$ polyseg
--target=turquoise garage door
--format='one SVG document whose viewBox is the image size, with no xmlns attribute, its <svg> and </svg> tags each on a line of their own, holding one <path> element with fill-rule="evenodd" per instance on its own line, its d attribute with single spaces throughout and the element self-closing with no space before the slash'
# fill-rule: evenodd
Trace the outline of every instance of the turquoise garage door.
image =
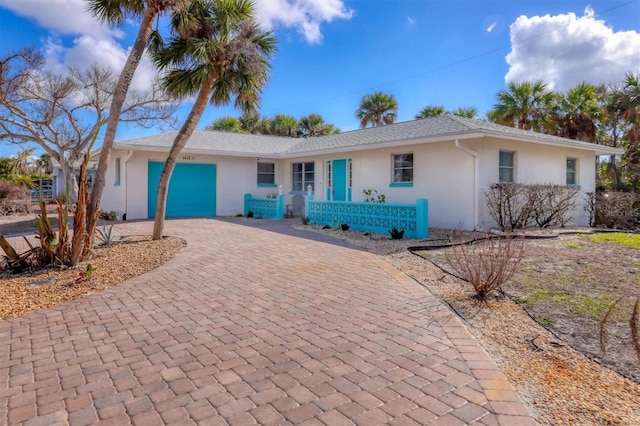
<svg viewBox="0 0 640 426">
<path fill-rule="evenodd" d="M 177 163 L 173 172 L 169 187 L 167 200 L 166 217 L 190 217 L 215 216 L 216 212 L 216 165 L 210 164 L 199 164 Z M 148 218 L 154 218 L 157 198 L 157 191 L 161 173 L 164 166 L 163 162 L 150 162 L 148 164 Z"/>
</svg>

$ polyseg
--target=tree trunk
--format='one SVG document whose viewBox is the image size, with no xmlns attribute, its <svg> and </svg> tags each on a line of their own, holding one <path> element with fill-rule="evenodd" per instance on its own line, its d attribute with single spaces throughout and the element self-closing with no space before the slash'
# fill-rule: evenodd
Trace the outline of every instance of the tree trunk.
<svg viewBox="0 0 640 426">
<path fill-rule="evenodd" d="M 115 138 L 120 116 L 132 79 L 141 59 L 152 30 L 153 23 L 157 15 L 157 8 L 147 7 L 140 25 L 136 39 L 121 73 L 114 91 L 110 108 L 106 131 L 104 137 L 97 168 L 87 210 L 87 229 L 95 229 L 95 223 L 99 209 L 110 154 Z M 87 233 L 87 247 L 93 247 L 93 233 Z"/>
<path fill-rule="evenodd" d="M 207 105 L 208 99 L 212 89 L 212 79 L 208 79 L 204 86 L 202 87 L 186 120 L 174 140 L 173 144 L 161 173 L 158 187 L 156 207 L 153 231 L 153 239 L 158 240 L 162 238 L 163 234 L 166 210 L 166 204 L 170 179 L 176 163 L 178 156 L 193 133 Z"/>
<path fill-rule="evenodd" d="M 67 203 L 69 206 L 77 202 L 77 195 L 78 185 L 73 168 L 69 162 L 64 158 L 64 154 L 59 156 L 57 160 L 60 166 L 63 176 L 65 187 L 65 191 L 64 195 Z"/>
</svg>

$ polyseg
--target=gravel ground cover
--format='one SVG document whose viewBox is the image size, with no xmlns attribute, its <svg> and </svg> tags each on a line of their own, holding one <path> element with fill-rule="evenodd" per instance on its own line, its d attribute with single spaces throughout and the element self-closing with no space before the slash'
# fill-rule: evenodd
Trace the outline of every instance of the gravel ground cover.
<svg viewBox="0 0 640 426">
<path fill-rule="evenodd" d="M 168 237 L 154 242 L 149 236 L 121 236 L 109 247 L 97 247 L 93 256 L 89 261 L 84 262 L 73 268 L 59 267 L 38 268 L 18 274 L 13 274 L 0 270 L 0 319 L 20 316 L 46 308 L 112 287 L 123 281 L 143 274 L 169 261 L 184 247 L 185 243 L 181 238 Z M 10 240 L 18 252 L 25 251 L 29 246 L 20 238 L 11 238 Z M 81 273 L 86 270 L 89 263 L 96 270 L 83 280 Z M 36 242 L 31 237 L 32 245 Z M 2 219 L 6 224 L 7 218 Z"/>
</svg>

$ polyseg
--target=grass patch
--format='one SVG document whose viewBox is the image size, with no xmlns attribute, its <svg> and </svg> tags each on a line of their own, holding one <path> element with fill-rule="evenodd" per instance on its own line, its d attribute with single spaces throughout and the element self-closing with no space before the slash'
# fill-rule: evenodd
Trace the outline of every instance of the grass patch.
<svg viewBox="0 0 640 426">
<path fill-rule="evenodd" d="M 562 242 L 562 244 L 563 246 L 574 249 L 579 249 L 583 248 L 583 246 L 577 242 L 573 241 L 566 241 Z"/>
<path fill-rule="evenodd" d="M 528 297 L 516 297 L 516 302 L 530 308 L 540 304 L 551 304 L 563 305 L 567 312 L 580 316 L 586 316 L 599 319 L 605 314 L 608 309 L 612 306 L 616 299 L 615 297 L 608 295 L 599 295 L 594 297 L 587 295 L 573 295 L 566 291 L 560 291 L 545 289 L 539 289 L 534 291 Z"/>
<path fill-rule="evenodd" d="M 625 247 L 635 249 L 640 249 L 640 235 L 636 234 L 623 233 L 619 233 L 606 233 L 587 236 L 590 240 L 597 243 L 604 242 L 609 242 L 624 246 Z"/>
<path fill-rule="evenodd" d="M 556 321 L 553 319 L 552 319 L 544 317 L 540 319 L 539 319 L 538 323 L 544 327 L 550 327 L 554 326 Z"/>
</svg>

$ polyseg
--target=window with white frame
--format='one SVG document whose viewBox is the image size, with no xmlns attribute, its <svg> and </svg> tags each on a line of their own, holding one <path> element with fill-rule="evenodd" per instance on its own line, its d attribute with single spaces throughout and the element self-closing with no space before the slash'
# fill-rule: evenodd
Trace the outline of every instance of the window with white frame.
<svg viewBox="0 0 640 426">
<path fill-rule="evenodd" d="M 314 180 L 315 174 L 315 162 L 304 162 L 300 163 L 292 163 L 292 191 L 306 191 L 308 186 L 311 185 L 312 189 L 315 189 L 315 184 Z"/>
<path fill-rule="evenodd" d="M 508 151 L 499 151 L 499 182 L 504 183 L 514 183 L 514 163 L 515 153 Z"/>
<path fill-rule="evenodd" d="M 122 158 L 118 157 L 115 160 L 115 179 L 114 186 L 118 186 L 120 185 L 121 177 L 121 159 Z"/>
<path fill-rule="evenodd" d="M 566 163 L 566 185 L 578 185 L 577 178 L 577 159 L 573 158 L 567 158 Z"/>
<path fill-rule="evenodd" d="M 257 185 L 275 185 L 275 164 L 271 163 L 257 162 Z"/>
<path fill-rule="evenodd" d="M 413 170 L 414 160 L 413 153 L 405 153 L 401 154 L 393 154 L 393 183 L 409 183 L 413 182 Z"/>
</svg>

